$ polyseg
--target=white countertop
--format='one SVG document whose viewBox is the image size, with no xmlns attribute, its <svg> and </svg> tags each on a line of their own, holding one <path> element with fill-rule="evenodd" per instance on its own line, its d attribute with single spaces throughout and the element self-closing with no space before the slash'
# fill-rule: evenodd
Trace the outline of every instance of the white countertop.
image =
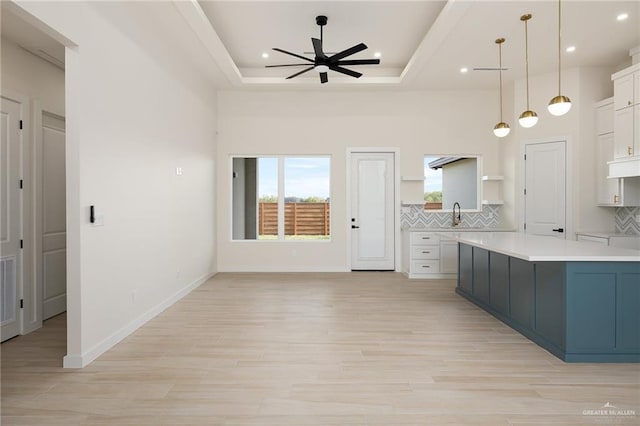
<svg viewBox="0 0 640 426">
<path fill-rule="evenodd" d="M 452 238 L 459 242 L 529 261 L 607 261 L 640 262 L 640 251 L 570 240 L 563 240 L 552 237 L 537 236 L 520 233 L 496 232 L 460 232 L 453 234 L 447 233 L 447 238 Z"/>
</svg>

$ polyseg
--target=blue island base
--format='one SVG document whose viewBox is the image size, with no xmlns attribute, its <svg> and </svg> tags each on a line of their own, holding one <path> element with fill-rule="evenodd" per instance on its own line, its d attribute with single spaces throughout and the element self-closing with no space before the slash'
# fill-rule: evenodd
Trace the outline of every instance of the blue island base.
<svg viewBox="0 0 640 426">
<path fill-rule="evenodd" d="M 530 262 L 477 247 L 459 243 L 459 267 L 457 293 L 475 304 L 565 362 L 624 363 L 640 363 L 640 262 Z"/>
</svg>

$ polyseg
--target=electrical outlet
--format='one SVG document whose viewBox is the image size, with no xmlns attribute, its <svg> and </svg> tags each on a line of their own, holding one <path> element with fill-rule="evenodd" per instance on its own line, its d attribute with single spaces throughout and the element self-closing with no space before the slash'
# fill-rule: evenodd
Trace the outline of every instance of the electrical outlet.
<svg viewBox="0 0 640 426">
<path fill-rule="evenodd" d="M 182 176 L 183 172 L 182 168 L 180 167 L 176 167 L 176 175 L 178 176 Z"/>
</svg>

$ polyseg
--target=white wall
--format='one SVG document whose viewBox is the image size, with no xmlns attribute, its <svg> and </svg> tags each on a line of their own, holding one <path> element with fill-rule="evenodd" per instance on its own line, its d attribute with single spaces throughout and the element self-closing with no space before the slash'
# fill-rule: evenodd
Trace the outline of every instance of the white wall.
<svg viewBox="0 0 640 426">
<path fill-rule="evenodd" d="M 533 128 L 525 129 L 518 124 L 517 118 L 526 108 L 526 101 L 524 80 L 516 81 L 513 90 L 513 111 L 509 118 L 512 131 L 503 144 L 502 160 L 505 177 L 505 212 L 507 223 L 514 225 L 521 225 L 522 209 L 522 199 L 520 192 L 523 174 L 522 170 L 521 147 L 526 142 L 551 139 L 563 140 L 568 138 L 568 177 L 571 187 L 567 194 L 567 214 L 573 226 L 566 225 L 570 233 L 580 230 L 614 230 L 614 209 L 596 206 L 595 154 L 596 150 L 595 121 L 595 111 L 594 106 L 596 102 L 612 95 L 613 87 L 610 79 L 611 68 L 583 68 L 563 70 L 563 94 L 570 97 L 572 101 L 572 109 L 565 116 L 553 117 L 547 110 L 547 104 L 552 97 L 557 95 L 557 74 L 553 73 L 530 77 L 530 107 L 539 115 L 539 122 Z M 573 235 L 566 235 L 572 240 Z"/>
<path fill-rule="evenodd" d="M 196 46 L 200 45 L 171 3 L 72 3 L 20 2 L 21 6 L 78 46 L 66 49 L 68 291 L 68 353 L 64 364 L 72 368 L 85 365 L 215 272 L 214 154 L 216 134 L 216 97 L 214 85 L 176 44 L 183 34 L 193 35 L 193 40 L 185 40 Z M 104 227 L 93 227 L 88 222 L 88 208 L 95 204 L 97 213 L 104 216 Z M 183 176 L 176 176 L 176 167 L 182 167 Z"/>
<path fill-rule="evenodd" d="M 348 147 L 396 147 L 400 149 L 400 175 L 419 176 L 423 175 L 423 158 L 425 154 L 448 154 L 457 155 L 482 154 L 485 174 L 499 174 L 498 142 L 491 132 L 498 113 L 495 92 L 399 92 L 383 91 L 315 92 L 220 92 L 219 100 L 218 170 L 217 174 L 218 202 L 218 263 L 220 271 L 345 271 L 348 266 L 347 235 L 349 231 L 347 217 L 346 164 Z M 236 155 L 331 155 L 331 242 L 301 242 L 231 241 L 231 156 Z M 401 187 L 400 199 L 423 199 L 422 182 L 404 182 Z"/>
</svg>

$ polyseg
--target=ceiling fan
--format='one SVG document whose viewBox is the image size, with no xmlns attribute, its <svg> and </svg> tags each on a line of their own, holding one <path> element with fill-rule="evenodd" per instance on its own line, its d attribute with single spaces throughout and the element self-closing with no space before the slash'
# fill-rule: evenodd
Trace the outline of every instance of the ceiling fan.
<svg viewBox="0 0 640 426">
<path fill-rule="evenodd" d="M 316 17 L 316 22 L 320 27 L 320 39 L 315 38 L 311 38 L 316 58 L 312 59 L 300 55 L 277 48 L 273 48 L 273 50 L 293 56 L 306 61 L 308 63 L 296 64 L 272 65 L 267 65 L 266 68 L 300 66 L 307 66 L 309 67 L 285 78 L 291 79 L 314 69 L 319 72 L 320 79 L 321 83 L 327 83 L 328 79 L 327 73 L 330 70 L 357 78 L 362 77 L 361 73 L 345 68 L 342 66 L 359 65 L 376 65 L 380 63 L 380 59 L 370 59 L 342 60 L 345 58 L 368 48 L 365 44 L 361 43 L 350 48 L 329 56 L 326 55 L 323 50 L 323 28 L 327 23 L 327 16 L 320 15 Z"/>
</svg>

